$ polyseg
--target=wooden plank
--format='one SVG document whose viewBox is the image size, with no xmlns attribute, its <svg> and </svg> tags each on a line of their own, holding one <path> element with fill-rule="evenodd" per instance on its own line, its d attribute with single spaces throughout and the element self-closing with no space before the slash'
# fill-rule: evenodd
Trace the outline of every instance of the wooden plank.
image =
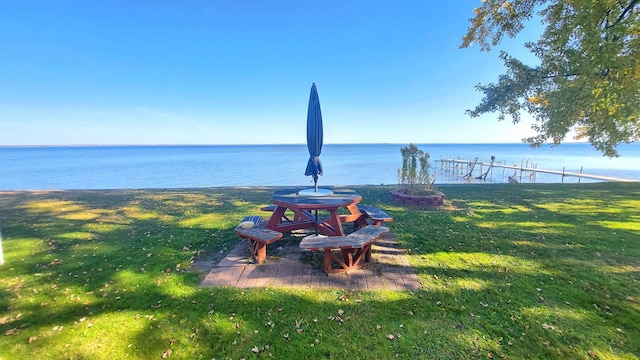
<svg viewBox="0 0 640 360">
<path fill-rule="evenodd" d="M 358 209 L 363 212 L 372 219 L 385 222 L 389 222 L 393 221 L 393 218 L 382 210 L 376 207 L 358 204 Z"/>
<path fill-rule="evenodd" d="M 380 226 L 368 225 L 348 235 L 348 237 L 351 237 L 360 241 L 365 241 L 371 238 L 375 238 L 376 239 L 385 233 L 389 231 L 389 227 Z"/>
<path fill-rule="evenodd" d="M 241 228 L 236 228 L 236 233 L 242 237 L 249 238 L 254 240 L 263 242 L 267 244 L 274 242 L 282 237 L 282 233 L 275 231 L 263 228 L 257 227 L 247 229 Z"/>
<path fill-rule="evenodd" d="M 326 248 L 330 248 L 337 249 L 343 247 L 347 247 L 351 248 L 355 247 L 360 249 L 361 245 L 359 242 L 349 238 L 348 236 L 334 236 L 330 237 L 319 235 L 312 235 L 304 238 L 300 243 L 300 249 L 306 251 L 317 251 L 322 250 Z"/>
<path fill-rule="evenodd" d="M 305 237 L 300 243 L 300 249 L 307 251 L 316 251 L 323 250 L 328 248 L 331 249 L 350 248 L 357 249 L 361 248 L 368 243 L 375 240 L 383 234 L 389 231 L 389 228 L 380 226 L 368 225 L 347 236 L 332 236 L 330 237 L 318 235 L 313 235 Z"/>
</svg>

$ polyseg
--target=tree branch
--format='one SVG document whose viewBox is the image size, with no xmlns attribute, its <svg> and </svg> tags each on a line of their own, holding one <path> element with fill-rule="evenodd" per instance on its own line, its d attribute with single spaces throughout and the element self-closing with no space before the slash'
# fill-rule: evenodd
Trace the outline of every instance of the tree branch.
<svg viewBox="0 0 640 360">
<path fill-rule="evenodd" d="M 616 20 L 615 22 L 614 22 L 610 25 L 606 26 L 607 29 L 611 28 L 623 21 L 628 12 L 633 11 L 634 7 L 640 2 L 640 0 L 632 0 L 623 10 Z M 621 5 L 619 2 L 617 4 Z"/>
</svg>

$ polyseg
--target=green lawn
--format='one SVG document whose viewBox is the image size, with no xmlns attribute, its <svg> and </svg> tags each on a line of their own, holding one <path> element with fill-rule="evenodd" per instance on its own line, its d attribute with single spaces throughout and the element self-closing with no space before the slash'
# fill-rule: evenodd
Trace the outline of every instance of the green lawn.
<svg viewBox="0 0 640 360">
<path fill-rule="evenodd" d="M 418 292 L 321 290 L 198 288 L 202 274 L 188 270 L 192 259 L 214 254 L 221 259 L 239 240 L 232 229 L 244 215 L 260 214 L 260 207 L 268 203 L 273 189 L 257 188 L 232 189 L 140 190 L 0 193 L 0 222 L 5 265 L 0 266 L 0 359 L 154 359 L 349 358 L 462 359 L 467 358 L 640 359 L 640 184 L 603 183 L 551 185 L 455 185 L 439 187 L 448 197 L 440 210 L 398 206 L 390 201 L 389 186 L 352 187 L 363 195 L 364 203 L 384 208 L 396 220 L 388 224 L 402 247 L 411 250 L 408 256 L 424 287 Z"/>
</svg>

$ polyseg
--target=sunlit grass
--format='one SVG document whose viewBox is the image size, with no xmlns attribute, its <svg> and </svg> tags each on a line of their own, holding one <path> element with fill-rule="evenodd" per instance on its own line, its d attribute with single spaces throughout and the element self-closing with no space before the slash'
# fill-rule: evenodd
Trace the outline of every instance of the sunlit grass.
<svg viewBox="0 0 640 360">
<path fill-rule="evenodd" d="M 631 221 L 598 221 L 588 222 L 591 224 L 607 228 L 613 230 L 625 230 L 625 231 L 629 230 L 640 231 L 640 218 L 634 218 L 628 219 Z M 612 234 L 615 235 L 615 233 Z"/>
<path fill-rule="evenodd" d="M 210 229 L 222 229 L 229 228 L 232 224 L 235 225 L 238 223 L 238 219 L 231 218 L 227 215 L 211 213 L 212 214 L 205 214 L 193 216 L 184 219 L 177 222 L 177 225 L 184 227 L 196 227 Z"/>
<path fill-rule="evenodd" d="M 139 190 L 12 193 L 0 194 L 0 215 L 5 263 L 0 269 L 0 358 L 176 359 L 307 358 L 427 358 L 450 359 L 480 358 L 637 359 L 640 354 L 640 266 L 640 186 L 632 184 L 442 186 L 447 202 L 440 208 L 403 207 L 391 202 L 387 186 L 357 187 L 366 204 L 382 207 L 395 218 L 389 225 L 422 282 L 423 290 L 354 292 L 337 289 L 313 290 L 199 288 L 202 273 L 186 271 L 196 256 L 227 253 L 239 240 L 232 229 L 244 215 L 265 215 L 259 208 L 268 203 L 274 189 L 244 188 L 143 191 Z"/>
</svg>

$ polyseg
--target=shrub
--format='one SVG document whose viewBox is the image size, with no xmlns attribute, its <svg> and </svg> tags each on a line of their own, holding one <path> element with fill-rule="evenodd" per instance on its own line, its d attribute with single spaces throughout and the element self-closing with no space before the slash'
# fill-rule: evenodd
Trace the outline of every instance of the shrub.
<svg viewBox="0 0 640 360">
<path fill-rule="evenodd" d="M 412 195 L 418 195 L 428 193 L 435 191 L 433 176 L 430 172 L 430 153 L 421 151 L 415 144 L 411 143 L 409 145 L 400 149 L 402 156 L 402 168 L 397 170 L 399 183 L 401 192 Z"/>
</svg>

